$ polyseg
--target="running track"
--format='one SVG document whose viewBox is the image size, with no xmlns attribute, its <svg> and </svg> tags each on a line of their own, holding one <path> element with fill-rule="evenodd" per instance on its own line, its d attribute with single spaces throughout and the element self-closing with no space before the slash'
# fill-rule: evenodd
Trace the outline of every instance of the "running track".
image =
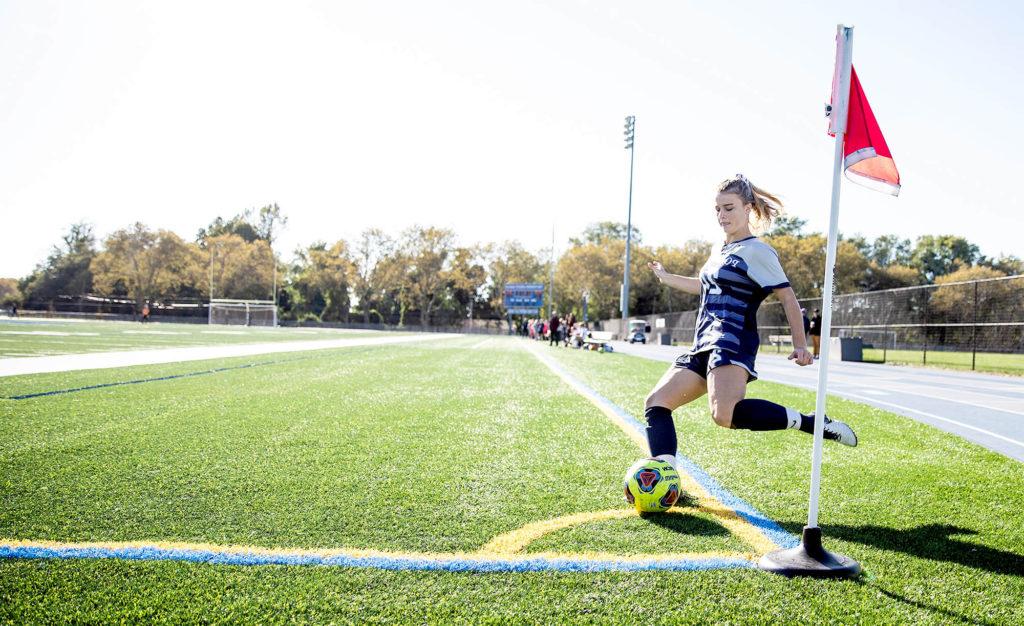
<svg viewBox="0 0 1024 626">
<path fill-rule="evenodd" d="M 829 393 L 903 415 L 962 437 L 1008 457 L 1024 462 L 1024 378 L 914 367 L 845 362 L 832 358 L 828 378 Z M 781 356 L 766 351 L 758 356 L 756 366 L 760 379 L 814 390 L 817 386 L 818 365 L 799 367 Z M 680 347 L 630 344 L 616 341 L 614 346 L 617 351 L 654 360 L 670 362 L 686 349 Z"/>
</svg>

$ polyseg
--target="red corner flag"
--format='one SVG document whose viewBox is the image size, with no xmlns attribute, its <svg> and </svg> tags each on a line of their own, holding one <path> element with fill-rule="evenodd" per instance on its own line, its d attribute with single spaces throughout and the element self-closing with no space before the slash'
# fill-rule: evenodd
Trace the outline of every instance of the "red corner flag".
<svg viewBox="0 0 1024 626">
<path fill-rule="evenodd" d="M 900 178 L 891 154 L 857 76 L 855 69 L 851 67 L 850 87 L 846 133 L 844 140 L 844 170 L 847 177 L 851 181 L 881 192 L 898 195 L 900 190 Z"/>
</svg>

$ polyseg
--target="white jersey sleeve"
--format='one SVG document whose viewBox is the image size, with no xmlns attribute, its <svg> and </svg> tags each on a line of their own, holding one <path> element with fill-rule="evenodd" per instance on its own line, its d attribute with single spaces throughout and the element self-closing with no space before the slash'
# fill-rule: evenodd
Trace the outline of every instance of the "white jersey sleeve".
<svg viewBox="0 0 1024 626">
<path fill-rule="evenodd" d="M 746 248 L 743 255 L 748 267 L 747 272 L 750 279 L 766 290 L 786 287 L 790 284 L 781 265 L 777 252 L 769 245 L 757 240 L 757 243 Z"/>
</svg>

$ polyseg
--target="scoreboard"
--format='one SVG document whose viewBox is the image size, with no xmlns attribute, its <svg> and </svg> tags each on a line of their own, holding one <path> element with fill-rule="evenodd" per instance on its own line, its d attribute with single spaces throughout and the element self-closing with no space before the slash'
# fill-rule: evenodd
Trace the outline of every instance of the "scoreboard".
<svg viewBox="0 0 1024 626">
<path fill-rule="evenodd" d="M 508 315 L 538 315 L 543 305 L 544 283 L 509 283 L 504 286 L 503 303 Z"/>
</svg>

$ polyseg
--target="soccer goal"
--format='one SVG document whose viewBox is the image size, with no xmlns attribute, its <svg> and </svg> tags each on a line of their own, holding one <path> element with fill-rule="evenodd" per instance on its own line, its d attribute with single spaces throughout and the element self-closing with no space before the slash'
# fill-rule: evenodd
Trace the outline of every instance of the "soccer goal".
<svg viewBox="0 0 1024 626">
<path fill-rule="evenodd" d="M 248 300 L 226 299 L 211 299 L 209 307 L 209 324 L 256 326 L 277 326 L 277 308 L 273 300 Z"/>
</svg>

